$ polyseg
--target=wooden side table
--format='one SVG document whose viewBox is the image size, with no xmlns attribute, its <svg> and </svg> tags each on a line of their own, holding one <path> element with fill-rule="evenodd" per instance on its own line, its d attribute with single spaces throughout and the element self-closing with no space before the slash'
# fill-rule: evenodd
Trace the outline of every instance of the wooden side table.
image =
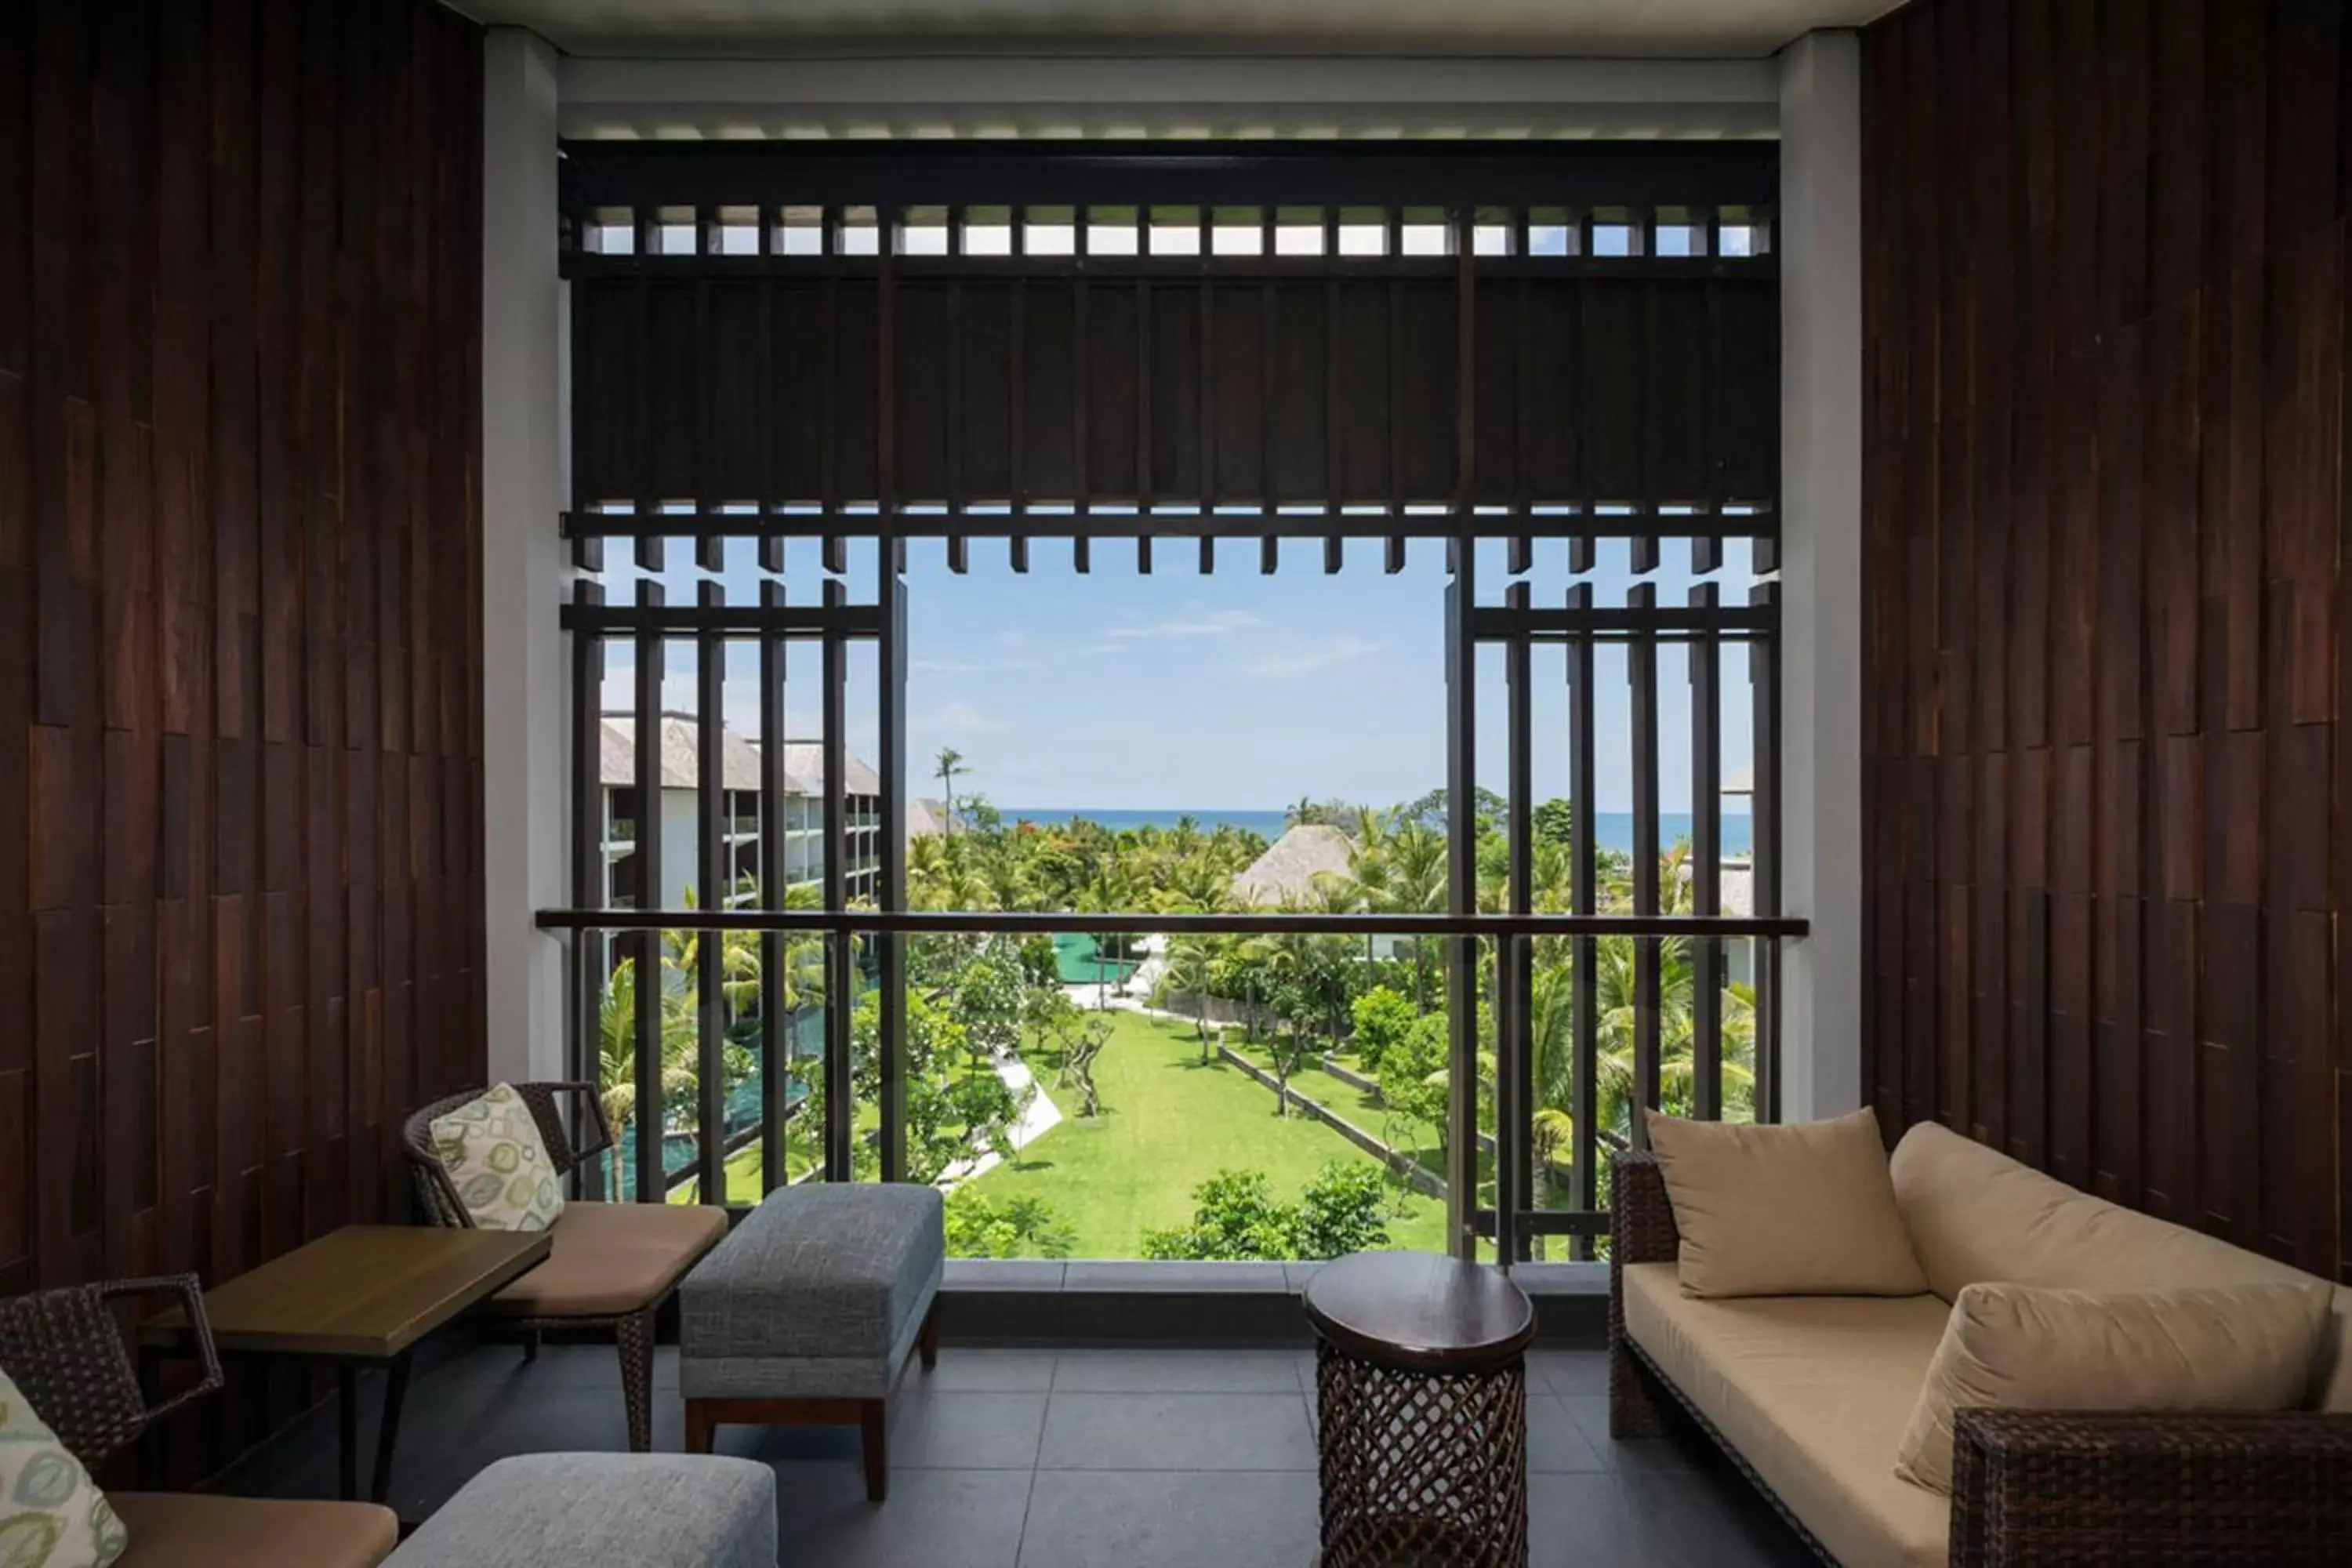
<svg viewBox="0 0 2352 1568">
<path fill-rule="evenodd" d="M 1487 1267 L 1423 1252 L 1378 1252 L 1354 1255 L 1323 1266 L 1309 1280 L 1302 1300 L 1317 1332 L 1322 1568 L 1523 1568 L 1528 1560 L 1525 1352 L 1536 1331 L 1528 1299 L 1505 1274 Z"/>
<path fill-rule="evenodd" d="M 431 1227 L 352 1226 L 339 1229 L 207 1291 L 204 1304 L 215 1344 L 223 1356 L 290 1357 L 331 1363 L 338 1375 L 339 1496 L 347 1500 L 358 1498 L 358 1373 L 372 1365 L 385 1368 L 387 1380 L 369 1497 L 384 1502 L 411 1353 L 416 1344 L 548 1257 L 551 1244 L 548 1234 Z M 143 1358 L 185 1350 L 190 1341 L 184 1314 L 175 1310 L 141 1326 Z"/>
</svg>

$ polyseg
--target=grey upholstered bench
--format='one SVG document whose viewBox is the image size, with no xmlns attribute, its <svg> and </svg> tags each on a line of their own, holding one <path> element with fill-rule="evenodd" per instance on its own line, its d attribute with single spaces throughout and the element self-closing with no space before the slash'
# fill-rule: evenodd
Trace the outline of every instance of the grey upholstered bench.
<svg viewBox="0 0 2352 1568">
<path fill-rule="evenodd" d="M 777 1568 L 778 1541 L 774 1473 L 765 1466 L 742 1459 L 660 1454 L 552 1453 L 502 1458 L 481 1470 L 387 1558 L 384 1568 L 579 1568 L 587 1564 L 626 1564 L 630 1568 Z"/>
<path fill-rule="evenodd" d="M 689 1453 L 708 1454 L 718 1425 L 856 1424 L 861 1429 L 868 1497 L 878 1502 L 887 1494 L 887 1399 L 918 1343 L 926 1370 L 937 1360 L 933 1311 L 944 1263 L 943 1202 L 938 1190 L 915 1184 L 810 1184 L 774 1192 L 698 1263 L 680 1286 L 679 1376 Z"/>
</svg>

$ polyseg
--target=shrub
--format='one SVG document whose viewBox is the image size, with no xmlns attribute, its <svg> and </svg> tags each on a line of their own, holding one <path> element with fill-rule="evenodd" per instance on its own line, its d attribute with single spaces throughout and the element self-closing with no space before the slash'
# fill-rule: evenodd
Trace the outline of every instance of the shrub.
<svg viewBox="0 0 2352 1568">
<path fill-rule="evenodd" d="M 1293 1256 L 1304 1259 L 1324 1259 L 1388 1247 L 1387 1212 L 1389 1198 L 1388 1182 L 1379 1167 L 1359 1161 L 1331 1161 L 1304 1190 L 1293 1230 Z"/>
<path fill-rule="evenodd" d="M 1068 1257 L 1076 1238 L 1043 1200 L 1024 1196 L 996 1205 L 971 1187 L 960 1187 L 948 1194 L 945 1202 L 946 1243 L 950 1257 L 1002 1258 L 1059 1258 Z"/>
<path fill-rule="evenodd" d="M 1378 985 L 1355 999 L 1352 1007 L 1353 1040 L 1360 1062 L 1366 1072 L 1377 1072 L 1385 1055 L 1413 1026 L 1417 1015 L 1410 998 L 1385 985 Z"/>
<path fill-rule="evenodd" d="M 1145 1233 L 1142 1247 L 1145 1258 L 1166 1260 L 1279 1260 L 1328 1258 L 1388 1245 L 1386 1181 L 1379 1167 L 1356 1161 L 1334 1160 L 1305 1188 L 1297 1204 L 1277 1202 L 1263 1172 L 1226 1170 L 1216 1173 L 1194 1189 L 1195 1211 L 1191 1225 Z"/>
</svg>

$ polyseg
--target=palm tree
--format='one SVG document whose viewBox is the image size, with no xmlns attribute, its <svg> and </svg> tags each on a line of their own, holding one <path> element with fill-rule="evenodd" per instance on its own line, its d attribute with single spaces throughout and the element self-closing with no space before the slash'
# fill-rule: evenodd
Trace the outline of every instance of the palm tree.
<svg viewBox="0 0 2352 1568">
<path fill-rule="evenodd" d="M 1391 835 L 1384 848 L 1381 913 L 1432 914 L 1446 911 L 1448 902 L 1446 837 L 1416 820 L 1407 820 Z M 1414 937 L 1415 1005 L 1425 1010 L 1429 1004 L 1429 969 L 1427 939 Z"/>
<path fill-rule="evenodd" d="M 708 933 L 719 936 L 720 950 L 719 982 L 729 1023 L 751 1009 L 759 995 L 761 966 L 757 932 L 738 931 L 711 933 L 675 928 L 662 932 L 666 992 L 672 988 L 671 972 L 675 972 L 675 985 L 689 988 L 698 977 L 701 939 Z M 696 890 L 690 884 L 683 889 L 683 902 L 688 910 L 699 908 Z M 803 907 L 815 907 L 815 890 L 803 889 Z M 752 883 L 752 898 L 757 899 L 756 883 Z"/>
<path fill-rule="evenodd" d="M 617 964 L 608 978 L 599 1012 L 599 1101 L 614 1138 L 608 1157 L 611 1194 L 616 1201 L 622 1190 L 621 1146 L 625 1130 L 640 1117 L 636 1080 L 637 1050 L 635 961 L 628 958 Z M 682 993 L 664 984 L 658 1041 L 658 1079 L 664 1103 L 691 1097 L 696 1089 L 697 1024 Z M 650 1114 L 653 1137 L 660 1137 L 664 1110 L 657 1104 Z"/>
<path fill-rule="evenodd" d="M 1076 892 L 1076 907 L 1080 912 L 1099 913 L 1123 912 L 1136 907 L 1136 891 L 1128 868 L 1121 860 L 1108 857 L 1097 862 L 1088 882 Z M 1108 966 L 1114 953 L 1124 956 L 1124 937 L 1109 932 L 1097 932 L 1095 938 L 1099 1007 L 1107 1007 Z"/>
<path fill-rule="evenodd" d="M 1174 940 L 1169 947 L 1164 974 L 1169 988 L 1189 994 L 1192 999 L 1202 1064 L 1210 1060 L 1206 1020 L 1211 963 L 1207 946 L 1198 939 L 1190 937 Z"/>
<path fill-rule="evenodd" d="M 953 836 L 956 825 L 954 778 L 969 773 L 970 770 L 964 766 L 962 755 L 950 746 L 939 751 L 936 765 L 936 774 L 942 785 L 946 820 L 943 825 L 943 836 Z"/>
</svg>

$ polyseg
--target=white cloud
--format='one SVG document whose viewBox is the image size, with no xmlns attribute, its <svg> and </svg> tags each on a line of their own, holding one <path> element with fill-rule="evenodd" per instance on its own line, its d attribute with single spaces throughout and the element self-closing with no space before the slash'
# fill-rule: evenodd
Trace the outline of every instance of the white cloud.
<svg viewBox="0 0 2352 1568">
<path fill-rule="evenodd" d="M 1242 662 L 1245 673 L 1261 678 L 1281 679 L 1311 673 L 1369 656 L 1379 650 L 1381 644 L 1354 636 L 1340 636 L 1315 644 L 1293 644 L 1258 653 Z"/>
<path fill-rule="evenodd" d="M 1160 622 L 1109 627 L 1103 635 L 1111 639 L 1132 640 L 1221 636 L 1258 625 L 1258 616 L 1245 610 L 1218 610 Z"/>
</svg>

